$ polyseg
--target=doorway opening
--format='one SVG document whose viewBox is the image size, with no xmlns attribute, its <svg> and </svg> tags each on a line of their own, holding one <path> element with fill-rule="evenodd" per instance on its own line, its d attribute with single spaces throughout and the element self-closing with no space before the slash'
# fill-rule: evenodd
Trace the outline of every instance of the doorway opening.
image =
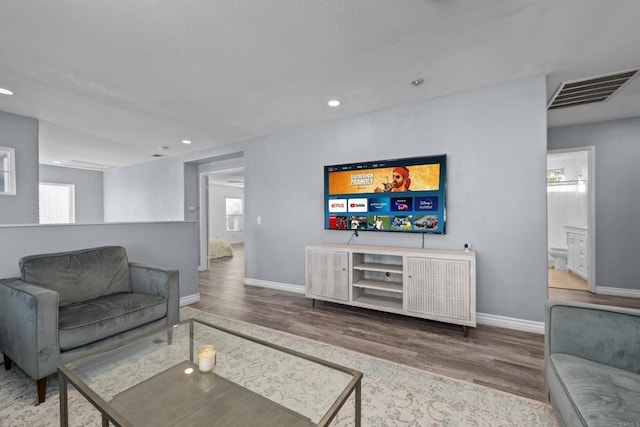
<svg viewBox="0 0 640 427">
<path fill-rule="evenodd" d="M 229 268 L 236 274 L 240 274 L 243 278 L 244 266 L 244 167 L 238 167 L 231 169 L 202 173 L 201 178 L 201 255 L 200 270 L 202 271 L 220 267 L 224 270 Z M 231 272 L 225 271 L 220 271 L 223 276 Z"/>
<path fill-rule="evenodd" d="M 581 290 L 595 292 L 595 204 L 593 162 L 594 147 L 583 147 L 574 149 L 549 151 L 547 155 L 547 200 L 548 282 L 550 288 Z"/>
</svg>

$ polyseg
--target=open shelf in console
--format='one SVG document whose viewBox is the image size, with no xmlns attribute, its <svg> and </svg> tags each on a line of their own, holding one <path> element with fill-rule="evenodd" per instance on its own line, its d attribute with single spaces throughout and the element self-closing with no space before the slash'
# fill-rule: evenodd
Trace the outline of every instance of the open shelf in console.
<svg viewBox="0 0 640 427">
<path fill-rule="evenodd" d="M 402 273 L 403 269 L 402 265 L 386 264 L 380 263 L 376 263 L 364 262 L 353 266 L 353 269 L 365 271 L 393 272 L 398 273 Z"/>
<path fill-rule="evenodd" d="M 352 260 L 352 301 L 357 304 L 373 308 L 382 307 L 395 310 L 402 310 L 403 304 L 403 257 L 393 254 L 354 252 Z"/>
<path fill-rule="evenodd" d="M 375 294 L 363 289 L 358 290 L 358 293 L 354 288 L 354 293 L 352 302 L 358 305 L 364 305 L 371 308 L 380 307 L 397 310 L 402 310 L 403 306 L 403 301 L 399 293 L 397 297 L 387 296 L 377 293 Z"/>
<path fill-rule="evenodd" d="M 402 256 L 397 255 L 383 254 L 362 253 L 354 252 L 353 255 L 353 268 L 359 270 L 389 272 L 402 273 L 403 269 L 403 261 Z"/>
<path fill-rule="evenodd" d="M 377 291 L 382 291 L 384 296 L 402 298 L 403 286 L 403 260 L 401 256 L 385 254 L 353 253 L 352 280 L 352 286 L 359 289 L 354 291 L 359 296 L 369 292 L 366 290 Z M 387 295 L 389 294 L 400 294 L 398 295 Z"/>
<path fill-rule="evenodd" d="M 370 279 L 361 279 L 353 283 L 353 286 L 358 288 L 379 290 L 384 291 L 395 293 L 402 293 L 402 283 L 396 282 L 378 280 Z"/>
</svg>

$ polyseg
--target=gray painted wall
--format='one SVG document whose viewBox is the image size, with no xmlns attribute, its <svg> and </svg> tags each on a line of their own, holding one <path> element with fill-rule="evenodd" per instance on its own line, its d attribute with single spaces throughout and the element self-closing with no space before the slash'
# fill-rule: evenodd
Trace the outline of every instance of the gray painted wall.
<svg viewBox="0 0 640 427">
<path fill-rule="evenodd" d="M 103 172 L 73 168 L 44 165 L 40 165 L 39 169 L 40 173 L 40 182 L 63 184 L 73 184 L 75 187 L 75 215 L 76 223 L 102 223 L 104 219 L 103 190 Z"/>
<path fill-rule="evenodd" d="M 20 277 L 18 262 L 21 257 L 28 255 L 80 249 L 106 245 L 120 245 L 126 248 L 129 260 L 169 268 L 178 268 L 180 276 L 180 297 L 198 294 L 197 261 L 197 247 L 195 243 L 197 236 L 197 224 L 193 222 L 172 222 L 168 223 L 105 224 L 83 225 L 42 225 L 20 226 L 0 226 L 0 278 Z"/>
<path fill-rule="evenodd" d="M 185 198 L 184 207 L 184 219 L 188 221 L 199 221 L 199 205 L 198 182 L 198 165 L 191 163 L 184 163 L 184 200 Z"/>
<path fill-rule="evenodd" d="M 549 150 L 591 146 L 595 146 L 595 186 L 596 208 L 596 286 L 640 290 L 640 284 L 635 266 L 640 228 L 638 217 L 640 210 L 640 199 L 638 195 L 638 184 L 640 180 L 640 168 L 638 164 L 640 157 L 640 117 L 621 120 L 548 129 L 548 146 Z"/>
<path fill-rule="evenodd" d="M 337 121 L 205 150 L 176 158 L 161 159 L 163 167 L 154 169 L 147 164 L 105 172 L 105 204 L 131 204 L 133 192 L 146 199 L 163 196 L 163 203 L 153 203 L 153 209 L 141 203 L 110 211 L 108 218 L 129 217 L 143 220 L 155 208 L 154 215 L 171 216 L 176 209 L 183 213 L 185 201 L 183 193 L 184 163 L 244 150 L 245 174 L 245 276 L 254 279 L 304 286 L 304 245 L 320 242 L 345 243 L 349 237 L 349 232 L 323 230 L 323 165 L 434 154 L 448 154 L 447 235 L 425 237 L 425 247 L 459 249 L 468 241 L 477 252 L 477 312 L 542 322 L 547 294 L 546 192 L 546 79 L 542 76 Z M 363 232 L 356 242 L 361 244 L 421 247 L 422 236 Z M 180 188 L 172 191 L 171 186 L 155 184 L 155 178 L 177 181 Z M 119 201 L 118 195 L 131 185 L 133 179 L 136 188 Z M 256 225 L 256 216 L 262 216 L 262 225 Z"/>
<path fill-rule="evenodd" d="M 546 205 L 546 138 L 545 79 L 540 77 L 364 115 L 323 125 L 257 139 L 246 147 L 245 225 L 246 277 L 300 285 L 304 285 L 304 246 L 316 242 L 347 243 L 350 232 L 323 230 L 323 165 L 424 155 L 446 154 L 448 159 L 447 208 L 447 235 L 424 235 L 426 248 L 462 249 L 467 241 L 477 253 L 477 308 L 479 312 L 536 321 L 542 321 L 547 292 Z M 386 233 L 362 232 L 356 241 L 361 244 L 421 247 L 423 236 Z M 256 216 L 262 216 L 262 225 L 256 225 Z"/>
<path fill-rule="evenodd" d="M 144 163 L 104 172 L 104 221 L 109 222 L 152 221 L 176 221 L 185 219 L 185 199 L 184 194 L 185 170 L 184 163 L 173 158 L 161 158 Z"/>
<path fill-rule="evenodd" d="M 35 119 L 8 113 L 0 112 L 0 146 L 15 147 L 16 185 L 16 195 L 0 195 L 0 224 L 33 224 L 39 222 L 38 209 L 38 121 Z"/>
</svg>

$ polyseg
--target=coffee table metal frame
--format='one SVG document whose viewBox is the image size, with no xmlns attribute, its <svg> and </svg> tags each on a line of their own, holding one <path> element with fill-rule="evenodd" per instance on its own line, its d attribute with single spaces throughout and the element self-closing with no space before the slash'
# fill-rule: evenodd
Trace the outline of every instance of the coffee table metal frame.
<svg viewBox="0 0 640 427">
<path fill-rule="evenodd" d="M 349 397 L 354 393 L 355 403 L 355 427 L 361 427 L 361 394 L 362 372 L 349 368 L 284 347 L 197 319 L 190 318 L 175 325 L 167 330 L 169 345 L 171 345 L 172 328 L 189 323 L 189 360 L 193 363 L 194 347 L 194 323 L 198 323 L 203 325 L 268 347 L 348 374 L 352 376 L 351 380 L 318 423 L 317 426 L 326 426 L 333 420 Z M 69 383 L 94 406 L 102 415 L 102 423 L 104 427 L 108 427 L 110 422 L 115 425 L 125 427 L 133 425 L 116 411 L 101 397 L 80 379 L 66 364 L 58 365 L 59 380 L 60 422 L 61 427 L 68 427 L 68 398 L 67 391 Z M 105 351 L 116 350 L 149 336 L 157 334 L 157 332 L 136 339 L 117 347 L 111 348 Z M 79 359 L 81 361 L 90 359 L 97 356 L 95 354 Z M 77 360 L 69 363 L 77 363 Z"/>
</svg>

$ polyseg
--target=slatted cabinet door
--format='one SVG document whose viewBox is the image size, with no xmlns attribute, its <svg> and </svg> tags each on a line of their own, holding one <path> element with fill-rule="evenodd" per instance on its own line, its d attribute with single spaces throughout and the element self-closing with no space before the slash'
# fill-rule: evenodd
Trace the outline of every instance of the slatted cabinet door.
<svg viewBox="0 0 640 427">
<path fill-rule="evenodd" d="M 476 326 L 475 309 L 475 301 L 471 301 L 474 296 L 471 280 L 471 264 L 469 260 L 446 259 L 419 257 L 407 257 L 407 278 L 405 295 L 407 311 L 433 319 L 471 326 Z"/>
<path fill-rule="evenodd" d="M 349 254 L 346 252 L 327 250 L 307 249 L 306 254 L 307 261 L 306 266 L 307 283 L 306 290 L 306 296 L 310 298 L 331 299 L 338 301 L 348 301 L 349 295 Z"/>
</svg>

